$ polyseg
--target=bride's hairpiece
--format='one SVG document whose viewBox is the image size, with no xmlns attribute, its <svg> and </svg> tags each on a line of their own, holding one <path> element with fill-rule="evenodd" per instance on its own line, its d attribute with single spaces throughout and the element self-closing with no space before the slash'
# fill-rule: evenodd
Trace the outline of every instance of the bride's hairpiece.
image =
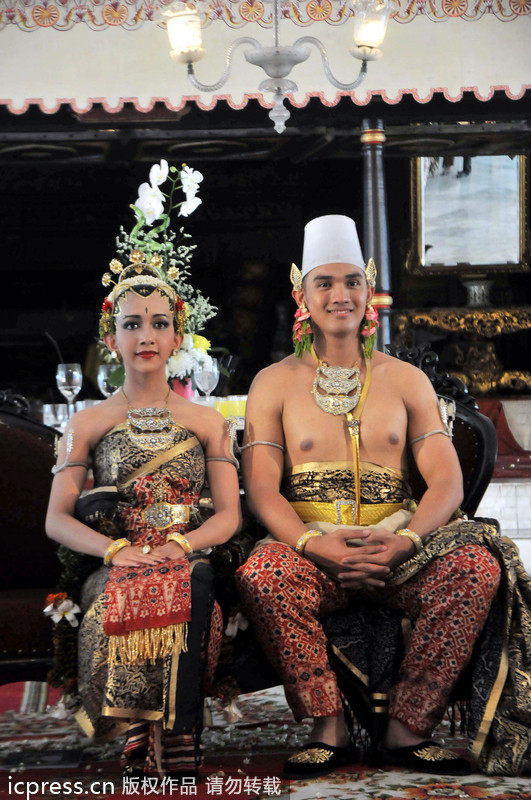
<svg viewBox="0 0 531 800">
<path fill-rule="evenodd" d="M 189 265 L 195 245 L 189 244 L 190 235 L 181 227 L 177 232 L 170 229 L 170 214 L 177 209 L 180 216 L 189 216 L 202 202 L 196 195 L 203 177 L 201 173 L 183 164 L 181 168 L 169 167 L 167 161 L 163 160 L 151 168 L 148 182 L 141 184 L 136 202 L 131 206 L 137 222 L 129 234 L 122 228 L 117 241 L 117 253 L 119 257 L 112 260 L 109 265 L 109 271 L 103 275 L 102 282 L 105 287 L 114 286 L 103 302 L 100 318 L 99 333 L 101 341 L 107 334 L 115 332 L 115 317 L 120 313 L 119 301 L 131 291 L 145 298 L 156 292 L 168 298 L 175 320 L 175 330 L 180 334 L 188 333 L 195 334 L 204 328 L 206 321 L 215 315 L 217 310 L 199 290 L 193 288 L 188 281 L 190 272 Z M 169 181 L 170 187 L 164 194 L 159 187 Z M 181 200 L 175 190 L 182 190 Z"/>
<path fill-rule="evenodd" d="M 148 297 L 157 292 L 168 299 L 171 311 L 175 317 L 175 329 L 177 333 L 183 335 L 187 316 L 185 304 L 169 281 L 172 277 L 171 273 L 172 267 L 164 277 L 161 270 L 162 260 L 161 256 L 154 253 L 146 264 L 144 254 L 139 250 L 133 250 L 130 255 L 130 265 L 124 266 L 117 258 L 111 261 L 109 267 L 111 271 L 117 275 L 117 281 L 113 280 L 111 272 L 105 273 L 102 279 L 103 284 L 107 286 L 114 284 L 113 288 L 103 303 L 100 317 L 99 334 L 102 339 L 107 334 L 115 332 L 115 318 L 120 312 L 119 301 L 131 291 L 139 296 Z"/>
</svg>

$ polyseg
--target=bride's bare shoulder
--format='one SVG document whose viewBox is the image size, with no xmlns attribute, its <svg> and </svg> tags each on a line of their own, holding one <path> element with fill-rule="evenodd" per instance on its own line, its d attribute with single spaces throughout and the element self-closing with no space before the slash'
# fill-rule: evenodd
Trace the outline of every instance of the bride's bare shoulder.
<svg viewBox="0 0 531 800">
<path fill-rule="evenodd" d="M 80 411 L 73 415 L 69 425 L 72 429 L 76 438 L 80 437 L 86 440 L 90 443 L 91 448 L 107 433 L 118 424 L 125 422 L 127 415 L 127 404 L 118 399 L 113 396 L 94 405 Z"/>
</svg>

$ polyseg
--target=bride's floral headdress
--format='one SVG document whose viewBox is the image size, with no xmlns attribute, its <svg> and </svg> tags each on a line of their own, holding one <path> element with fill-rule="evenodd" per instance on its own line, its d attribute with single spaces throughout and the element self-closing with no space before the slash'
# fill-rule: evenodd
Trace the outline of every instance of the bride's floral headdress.
<svg viewBox="0 0 531 800">
<path fill-rule="evenodd" d="M 115 318 L 119 311 L 119 300 L 130 291 L 146 297 L 156 291 L 168 298 L 175 317 L 176 332 L 193 335 L 202 330 L 207 320 L 215 316 L 217 310 L 199 290 L 192 288 L 188 281 L 191 259 L 195 246 L 186 242 L 190 237 L 182 228 L 177 232 L 170 230 L 170 215 L 175 208 L 179 208 L 179 216 L 189 216 L 202 202 L 196 195 L 203 177 L 201 173 L 185 165 L 179 170 L 175 167 L 168 167 L 167 161 L 163 160 L 151 168 L 149 178 L 151 182 L 141 184 L 135 204 L 131 205 L 137 222 L 129 234 L 122 227 L 116 241 L 118 255 L 130 262 L 125 267 L 119 259 L 113 259 L 102 279 L 103 286 L 115 285 L 103 303 L 100 317 L 99 334 L 101 341 L 107 333 L 115 332 Z M 159 187 L 169 180 L 171 185 L 168 193 L 163 193 Z M 185 199 L 177 201 L 174 194 L 181 188 Z M 165 200 L 168 204 L 165 211 Z"/>
</svg>

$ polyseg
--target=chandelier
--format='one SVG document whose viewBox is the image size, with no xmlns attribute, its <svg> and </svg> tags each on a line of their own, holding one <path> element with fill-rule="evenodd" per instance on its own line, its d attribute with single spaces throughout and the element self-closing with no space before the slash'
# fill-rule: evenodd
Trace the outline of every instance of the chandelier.
<svg viewBox="0 0 531 800">
<path fill-rule="evenodd" d="M 350 91 L 358 87 L 367 76 L 367 63 L 383 56 L 379 48 L 384 39 L 388 20 L 394 0 L 352 0 L 354 10 L 353 27 L 354 46 L 349 48 L 351 55 L 362 61 L 358 76 L 351 83 L 343 83 L 337 80 L 331 72 L 326 49 L 319 39 L 311 36 L 300 37 L 290 46 L 281 45 L 279 29 L 280 13 L 280 0 L 273 0 L 273 22 L 274 42 L 272 46 L 266 47 L 252 37 L 245 36 L 235 39 L 226 51 L 224 72 L 219 80 L 210 85 L 201 83 L 196 76 L 193 65 L 206 54 L 202 41 L 200 17 L 197 8 L 190 3 L 175 2 L 164 11 L 171 48 L 170 56 L 175 62 L 187 64 L 187 75 L 194 87 L 204 92 L 215 92 L 223 86 L 230 76 L 233 52 L 243 44 L 251 47 L 243 53 L 247 62 L 262 68 L 269 77 L 258 85 L 259 92 L 273 92 L 274 104 L 269 113 L 278 134 L 283 132 L 290 113 L 284 106 L 284 99 L 298 89 L 297 84 L 287 77 L 295 65 L 305 61 L 310 55 L 310 49 L 307 45 L 314 46 L 320 53 L 324 72 L 329 82 L 341 91 Z"/>
</svg>

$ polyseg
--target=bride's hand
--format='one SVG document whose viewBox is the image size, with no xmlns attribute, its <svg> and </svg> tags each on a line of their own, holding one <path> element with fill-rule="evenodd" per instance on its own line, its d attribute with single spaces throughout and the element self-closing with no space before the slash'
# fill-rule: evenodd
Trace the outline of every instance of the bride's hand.
<svg viewBox="0 0 531 800">
<path fill-rule="evenodd" d="M 182 548 L 174 541 L 170 541 L 165 544 L 155 548 L 151 552 L 161 556 L 161 560 L 165 560 L 169 559 L 172 560 L 184 558 L 186 554 Z"/>
<path fill-rule="evenodd" d="M 112 566 L 123 567 L 155 566 L 164 561 L 166 557 L 155 552 L 160 548 L 151 550 L 149 553 L 143 553 L 141 547 L 137 546 L 127 546 L 121 548 L 114 556 L 112 560 Z"/>
</svg>

